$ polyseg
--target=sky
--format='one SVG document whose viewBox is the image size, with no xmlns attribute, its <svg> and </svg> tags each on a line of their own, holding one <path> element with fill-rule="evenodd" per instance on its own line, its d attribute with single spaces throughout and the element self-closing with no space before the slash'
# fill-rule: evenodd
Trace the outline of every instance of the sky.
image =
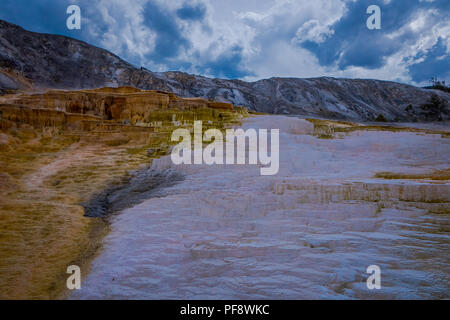
<svg viewBox="0 0 450 320">
<path fill-rule="evenodd" d="M 106 49 L 138 67 L 142 66 L 153 71 L 164 71 L 175 70 L 212 77 L 252 81 L 272 77 L 316 77 L 325 76 L 390 80 L 417 85 L 428 85 L 432 76 L 450 83 L 450 0 L 196 0 L 0 0 L 0 18 L 19 25 L 30 31 L 67 35 Z M 81 30 L 69 30 L 66 25 L 67 7 L 73 3 L 81 8 Z M 366 20 L 371 16 L 366 12 L 369 5 L 378 5 L 381 10 L 381 29 L 367 29 Z"/>
</svg>

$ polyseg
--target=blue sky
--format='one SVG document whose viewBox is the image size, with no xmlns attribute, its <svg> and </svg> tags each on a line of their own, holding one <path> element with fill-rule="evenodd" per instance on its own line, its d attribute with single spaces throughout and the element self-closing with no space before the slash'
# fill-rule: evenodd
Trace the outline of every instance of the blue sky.
<svg viewBox="0 0 450 320">
<path fill-rule="evenodd" d="M 218 0 L 38 0 L 1 0 L 0 5 L 0 18 L 17 24 L 29 30 L 70 36 L 109 50 L 137 66 L 143 66 L 153 71 L 177 70 L 214 77 L 253 80 L 277 76 L 286 77 L 310 77 L 325 76 L 384 79 L 420 85 L 425 85 L 432 76 L 450 82 L 450 0 Z M 81 7 L 82 21 L 81 30 L 68 30 L 66 26 L 66 10 L 69 4 L 77 4 Z M 377 4 L 381 9 L 381 30 L 369 30 L 366 26 L 367 6 Z"/>
</svg>

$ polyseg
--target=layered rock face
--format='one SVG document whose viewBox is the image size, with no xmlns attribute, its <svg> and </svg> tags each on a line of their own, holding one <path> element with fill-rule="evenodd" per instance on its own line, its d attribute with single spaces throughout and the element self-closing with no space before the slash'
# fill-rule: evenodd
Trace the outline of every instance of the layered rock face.
<svg viewBox="0 0 450 320">
<path fill-rule="evenodd" d="M 374 80 L 322 78 L 307 79 L 287 78 L 274 78 L 252 82 L 233 80 L 214 79 L 177 72 L 155 73 L 142 68 L 137 68 L 107 51 L 77 40 L 62 36 L 34 33 L 4 21 L 0 21 L 0 91 L 35 88 L 88 89 L 108 86 L 113 87 L 126 86 L 171 92 L 183 97 L 201 98 L 244 106 L 252 110 L 278 114 L 295 114 L 333 119 L 346 119 L 360 121 L 372 121 L 378 118 L 394 121 L 430 121 L 450 119 L 449 94 L 441 91 L 423 89 L 408 85 L 385 81 Z M 431 111 L 428 105 L 434 105 Z"/>
<path fill-rule="evenodd" d="M 155 114 L 159 115 L 165 110 L 168 116 L 167 120 L 171 119 L 176 112 L 207 110 L 220 110 L 234 112 L 234 108 L 232 104 L 217 102 L 201 99 L 180 98 L 171 93 L 159 91 L 150 91 L 127 87 L 107 88 L 77 91 L 53 90 L 40 94 L 23 94 L 13 95 L 0 99 L 0 111 L 2 120 L 28 124 L 38 128 L 51 126 L 56 127 L 63 127 L 67 129 L 87 130 L 95 123 L 101 122 L 104 127 L 120 126 L 123 131 L 129 125 L 144 124 L 152 121 Z"/>
</svg>

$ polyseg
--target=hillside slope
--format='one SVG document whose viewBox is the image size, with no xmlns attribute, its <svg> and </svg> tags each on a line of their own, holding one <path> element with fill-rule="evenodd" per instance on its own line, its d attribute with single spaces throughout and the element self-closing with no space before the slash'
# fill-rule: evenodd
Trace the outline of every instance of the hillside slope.
<svg viewBox="0 0 450 320">
<path fill-rule="evenodd" d="M 235 80 L 214 79 L 178 72 L 155 73 L 132 65 L 107 51 L 68 37 L 30 32 L 0 19 L 0 92 L 5 90 L 54 88 L 63 89 L 87 89 L 108 86 L 132 86 L 137 88 L 170 91 L 182 97 L 198 97 L 241 105 L 256 111 L 280 114 L 297 114 L 318 117 L 364 121 L 374 120 L 382 115 L 380 119 L 408 121 L 450 120 L 449 94 L 440 91 L 430 90 L 393 82 L 374 80 L 322 78 L 305 79 L 291 78 L 274 78 L 250 82 Z"/>
</svg>

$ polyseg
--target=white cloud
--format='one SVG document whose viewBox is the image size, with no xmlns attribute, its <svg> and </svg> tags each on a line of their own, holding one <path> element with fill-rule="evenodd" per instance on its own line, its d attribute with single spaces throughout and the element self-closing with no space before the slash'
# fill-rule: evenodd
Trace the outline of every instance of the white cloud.
<svg viewBox="0 0 450 320">
<path fill-rule="evenodd" d="M 427 52 L 435 46 L 439 39 L 443 39 L 446 46 L 446 54 L 450 54 L 450 21 L 445 19 L 441 20 L 441 13 L 436 10 L 418 10 L 411 18 L 409 22 L 404 25 L 396 31 L 386 36 L 395 41 L 401 41 L 402 47 L 399 51 L 388 59 L 386 65 L 378 71 L 383 73 L 387 79 L 394 74 L 401 74 L 401 81 L 406 82 L 413 83 L 408 71 L 408 67 L 414 64 L 422 62 L 426 57 Z M 407 41 L 401 40 L 406 37 L 410 40 Z M 414 83 L 418 85 L 423 85 L 426 83 Z M 413 34 L 409 38 L 406 36 Z M 393 71 L 389 74 L 389 70 Z"/>
<path fill-rule="evenodd" d="M 292 40 L 293 43 L 302 43 L 306 41 L 310 41 L 318 43 L 322 43 L 330 36 L 334 34 L 334 30 L 333 30 L 327 25 L 321 25 L 318 20 L 309 20 L 302 25 L 297 31 L 295 36 Z"/>
<path fill-rule="evenodd" d="M 190 6 L 201 2 L 206 8 L 206 14 L 203 21 L 177 19 L 175 11 L 183 6 L 186 0 L 153 0 L 165 11 L 170 12 L 182 35 L 189 41 L 190 45 L 180 50 L 178 54 L 165 62 L 148 60 L 148 54 L 154 53 L 156 34 L 146 24 L 143 17 L 143 10 L 148 0 L 133 0 L 125 2 L 120 0 L 101 0 L 97 5 L 101 15 L 100 19 L 107 25 L 107 33 L 101 34 L 100 28 L 93 28 L 92 32 L 101 37 L 101 45 L 112 52 L 129 59 L 130 57 L 152 70 L 164 71 L 169 68 L 165 63 L 182 66 L 176 68 L 193 73 L 205 73 L 209 76 L 214 76 L 214 70 L 208 71 L 205 65 L 230 52 L 235 48 L 241 48 L 240 68 L 250 70 L 253 74 L 245 79 L 252 80 L 275 76 L 307 77 L 324 76 L 337 76 L 386 79 L 412 82 L 408 72 L 408 66 L 421 60 L 419 53 L 425 53 L 436 44 L 439 38 L 443 39 L 450 54 L 450 22 L 446 19 L 442 19 L 442 14 L 433 10 L 426 10 L 417 11 L 410 21 L 387 36 L 401 44 L 400 49 L 394 54 L 386 58 L 384 66 L 375 70 L 359 67 L 351 67 L 341 70 L 336 63 L 327 67 L 321 66 L 316 56 L 306 49 L 301 48 L 300 44 L 309 41 L 320 44 L 334 35 L 333 25 L 347 13 L 347 5 L 356 0 L 246 0 L 229 0 L 225 1 L 211 0 L 203 0 L 189 1 Z M 364 23 L 364 11 L 362 17 Z"/>
<path fill-rule="evenodd" d="M 153 51 L 155 47 L 155 40 L 156 34 L 145 26 L 142 14 L 143 6 L 146 0 L 134 0 L 125 2 L 118 0 L 102 0 L 97 3 L 97 8 L 101 15 L 102 21 L 107 26 L 107 31 L 101 35 L 100 43 L 105 48 L 121 56 L 136 56 L 140 61 L 145 61 L 145 55 Z M 98 29 L 94 29 L 98 33 Z"/>
<path fill-rule="evenodd" d="M 225 41 L 225 45 L 220 49 L 227 50 L 227 44 L 241 46 L 243 50 L 243 64 L 256 75 L 246 79 L 257 79 L 274 76 L 318 76 L 323 70 L 316 59 L 310 52 L 295 45 L 296 41 L 310 40 L 320 42 L 327 36 L 331 35 L 334 31 L 329 27 L 346 13 L 345 1 L 336 1 L 318 0 L 314 1 L 304 0 L 285 0 L 265 1 L 246 1 L 245 10 L 237 12 L 235 8 L 240 8 L 242 1 L 236 2 L 234 9 L 225 10 L 220 6 L 212 5 L 209 18 L 214 31 L 212 37 L 218 42 Z M 298 69 L 291 66 L 297 65 Z"/>
</svg>

